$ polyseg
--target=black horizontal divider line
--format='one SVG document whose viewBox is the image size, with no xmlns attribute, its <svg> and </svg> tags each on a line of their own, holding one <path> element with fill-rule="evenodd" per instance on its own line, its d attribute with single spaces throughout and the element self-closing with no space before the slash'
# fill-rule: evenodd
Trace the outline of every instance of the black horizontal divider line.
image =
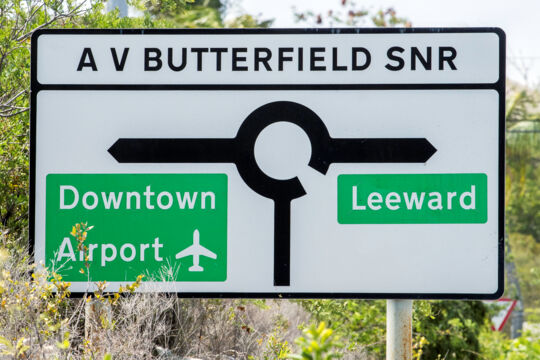
<svg viewBox="0 0 540 360">
<path fill-rule="evenodd" d="M 107 150 L 119 163 L 237 163 L 236 153 L 238 146 L 238 140 L 233 138 L 120 138 Z M 325 160 L 328 164 L 337 163 L 409 163 L 426 162 L 437 150 L 426 138 L 353 138 L 349 139 L 341 138 L 330 138 Z"/>
<path fill-rule="evenodd" d="M 475 90 L 492 89 L 496 90 L 500 87 L 499 82 L 491 83 L 453 83 L 443 84 L 417 83 L 419 84 L 405 83 L 373 84 L 327 84 L 42 84 L 35 82 L 32 87 L 32 91 L 47 90 L 78 90 L 82 91 L 87 90 L 124 90 L 128 91 L 145 90 L 251 90 L 454 90 Z"/>
<path fill-rule="evenodd" d="M 332 138 L 330 141 L 328 163 L 422 163 L 427 161 L 437 150 L 426 138 L 376 138 L 352 139 Z"/>
<path fill-rule="evenodd" d="M 236 143 L 234 138 L 229 139 L 215 138 L 192 138 L 184 139 L 162 138 L 120 138 L 107 151 L 120 163 L 235 163 L 235 152 Z"/>
<path fill-rule="evenodd" d="M 221 34 L 235 34 L 240 35 L 245 34 L 268 35 L 298 34 L 315 36 L 318 34 L 399 34 L 433 34 L 450 33 L 455 34 L 466 33 L 500 33 L 503 31 L 497 27 L 484 27 L 421 27 L 399 28 L 363 28 L 345 27 L 323 28 L 221 28 L 217 29 L 213 28 L 154 29 L 150 28 L 140 29 L 135 28 L 119 29 L 55 29 L 49 28 L 41 29 L 36 31 L 37 35 L 46 34 L 81 34 L 104 35 L 122 35 L 126 34 L 137 35 L 189 35 L 208 34 L 212 35 Z"/>
</svg>

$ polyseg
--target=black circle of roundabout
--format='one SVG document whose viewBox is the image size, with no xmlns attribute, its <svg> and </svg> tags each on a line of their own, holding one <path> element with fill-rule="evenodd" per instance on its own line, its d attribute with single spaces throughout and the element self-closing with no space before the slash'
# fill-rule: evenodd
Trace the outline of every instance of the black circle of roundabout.
<svg viewBox="0 0 540 360">
<path fill-rule="evenodd" d="M 318 115 L 306 106 L 291 101 L 278 101 L 263 105 L 250 113 L 239 128 L 235 141 L 237 145 L 235 162 L 239 173 L 246 184 L 253 190 L 262 196 L 276 200 L 291 200 L 307 194 L 297 177 L 283 180 L 273 178 L 265 174 L 258 165 L 255 158 L 255 143 L 260 133 L 271 124 L 278 122 L 288 122 L 299 126 L 307 135 L 310 141 L 312 151 L 309 166 L 321 172 L 325 173 L 328 168 L 328 162 L 324 160 L 325 144 L 330 144 L 330 136 L 326 127 Z"/>
</svg>

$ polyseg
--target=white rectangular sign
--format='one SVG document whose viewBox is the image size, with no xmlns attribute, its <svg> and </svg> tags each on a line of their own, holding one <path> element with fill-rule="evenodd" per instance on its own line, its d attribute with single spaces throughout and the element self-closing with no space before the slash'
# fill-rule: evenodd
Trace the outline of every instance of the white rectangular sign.
<svg viewBox="0 0 540 360">
<path fill-rule="evenodd" d="M 107 280 L 113 289 L 145 274 L 140 290 L 176 292 L 184 296 L 416 298 L 497 298 L 503 292 L 503 216 L 504 72 L 505 38 L 501 29 L 472 29 L 190 30 L 46 30 L 37 32 L 32 39 L 32 124 L 31 239 L 36 259 L 61 273 L 76 294 L 89 290 L 95 281 Z M 76 238 L 89 226 L 84 242 Z"/>
<path fill-rule="evenodd" d="M 460 33 L 409 33 L 405 34 L 387 33 L 357 33 L 344 30 L 340 33 L 298 33 L 282 34 L 270 31 L 237 35 L 224 33 L 211 36 L 198 32 L 179 34 L 125 34 L 121 36 L 112 36 L 89 34 L 43 34 L 37 49 L 39 60 L 37 81 L 43 84 L 288 84 L 348 84 L 371 83 L 383 84 L 462 83 L 496 83 L 499 79 L 499 35 L 494 32 Z"/>
</svg>

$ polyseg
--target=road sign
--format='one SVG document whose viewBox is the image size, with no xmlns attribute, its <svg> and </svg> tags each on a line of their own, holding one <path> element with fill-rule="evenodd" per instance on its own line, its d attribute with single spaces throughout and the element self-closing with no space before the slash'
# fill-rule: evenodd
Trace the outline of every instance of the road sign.
<svg viewBox="0 0 540 360">
<path fill-rule="evenodd" d="M 506 298 L 500 298 L 496 301 L 492 301 L 488 300 L 483 301 L 488 305 L 497 306 L 498 312 L 491 316 L 491 320 L 492 324 L 491 328 L 495 331 L 503 331 L 503 330 L 511 315 L 518 302 L 518 300 Z"/>
<path fill-rule="evenodd" d="M 497 298 L 503 290 L 503 208 L 504 80 L 505 38 L 501 29 L 472 29 L 124 30 L 39 30 L 32 39 L 31 236 L 36 259 L 59 271 L 77 293 L 86 291 L 94 281 L 108 280 L 112 290 L 142 274 L 146 275 L 141 291 L 177 292 L 185 296 L 418 298 Z M 82 221 L 93 227 L 84 243 L 85 251 L 70 233 L 73 225 Z"/>
</svg>

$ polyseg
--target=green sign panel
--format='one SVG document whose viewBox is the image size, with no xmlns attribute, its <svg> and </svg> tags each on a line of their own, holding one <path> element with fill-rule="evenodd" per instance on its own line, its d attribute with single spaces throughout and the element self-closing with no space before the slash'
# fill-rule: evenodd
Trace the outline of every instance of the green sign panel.
<svg viewBox="0 0 540 360">
<path fill-rule="evenodd" d="M 487 174 L 371 174 L 369 175 L 338 175 L 338 223 L 343 224 L 432 224 L 455 223 L 485 223 L 487 219 Z"/>
<path fill-rule="evenodd" d="M 143 274 L 146 281 L 225 281 L 227 276 L 227 176 L 223 174 L 49 174 L 46 179 L 46 257 L 48 264 L 63 276 L 66 281 L 134 281 L 138 275 Z M 88 232 L 84 244 L 88 250 L 81 252 L 76 238 L 71 234 L 73 226 L 78 223 L 86 223 L 93 228 Z"/>
</svg>

